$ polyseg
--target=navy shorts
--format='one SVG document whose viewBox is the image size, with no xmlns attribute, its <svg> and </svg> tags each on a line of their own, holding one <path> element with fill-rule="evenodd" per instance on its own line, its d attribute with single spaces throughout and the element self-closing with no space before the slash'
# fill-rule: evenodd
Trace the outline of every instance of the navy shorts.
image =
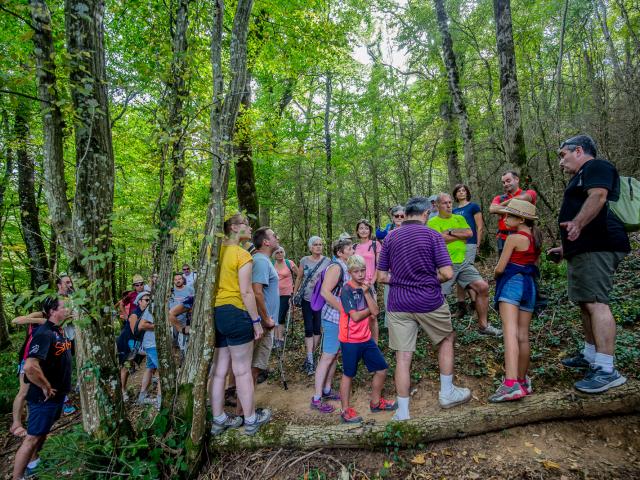
<svg viewBox="0 0 640 480">
<path fill-rule="evenodd" d="M 250 342 L 254 340 L 254 331 L 251 319 L 247 311 L 238 308 L 232 305 L 223 305 L 214 308 L 215 336 L 215 347 L 219 348 L 231 346 L 239 346 Z"/>
<path fill-rule="evenodd" d="M 388 369 L 388 365 L 383 356 L 377 344 L 371 339 L 367 341 L 359 343 L 349 343 L 341 342 L 343 370 L 344 375 L 352 378 L 356 376 L 358 364 L 362 358 L 366 367 L 369 372 L 375 372 Z"/>
<path fill-rule="evenodd" d="M 29 414 L 28 418 L 27 433 L 33 436 L 40 436 L 47 435 L 50 431 L 54 423 L 60 418 L 62 412 L 64 401 L 54 402 L 55 401 L 35 402 L 28 401 L 28 408 Z"/>
<path fill-rule="evenodd" d="M 519 310 L 529 312 L 533 312 L 536 304 L 536 290 L 535 286 L 532 288 L 528 297 L 524 295 L 524 278 L 522 274 L 516 274 L 509 279 L 503 287 L 497 302 L 502 302 L 518 306 Z"/>
</svg>

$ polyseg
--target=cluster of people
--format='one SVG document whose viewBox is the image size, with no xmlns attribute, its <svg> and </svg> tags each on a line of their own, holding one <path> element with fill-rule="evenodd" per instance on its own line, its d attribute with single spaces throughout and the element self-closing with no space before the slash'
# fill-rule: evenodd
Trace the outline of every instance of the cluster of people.
<svg viewBox="0 0 640 480">
<path fill-rule="evenodd" d="M 332 243 L 329 257 L 324 255 L 324 241 L 316 235 L 308 239 L 309 254 L 296 263 L 287 258 L 276 233 L 268 226 L 253 230 L 244 214 L 233 214 L 224 223 L 224 237 L 219 258 L 219 276 L 214 297 L 215 350 L 208 387 L 213 417 L 211 431 L 214 435 L 243 426 L 246 434 L 253 435 L 272 417 L 269 408 L 255 408 L 255 390 L 259 375 L 267 370 L 272 349 L 283 348 L 292 309 L 299 308 L 303 317 L 305 358 L 302 369 L 315 379 L 310 408 L 326 414 L 336 410 L 331 401 L 341 401 L 341 419 L 348 424 L 363 421 L 350 402 L 352 383 L 361 362 L 372 375 L 370 412 L 394 411 L 393 420 L 409 420 L 411 365 L 419 331 L 424 331 L 436 349 L 440 376 L 439 405 L 447 409 L 470 401 L 471 390 L 454 384 L 455 332 L 447 298 L 456 289 L 457 317 L 467 314 L 466 295 L 471 299 L 470 310 L 477 312 L 478 334 L 504 338 L 505 377 L 489 402 L 513 401 L 531 394 L 529 328 L 536 304 L 542 239 L 536 225 L 536 191 L 520 189 L 518 173 L 510 170 L 501 175 L 504 192 L 493 199 L 489 212 L 499 216 L 497 242 L 499 257 L 494 273 L 496 284 L 494 303 L 502 323 L 501 329 L 489 324 L 489 286 L 473 264 L 485 229 L 480 207 L 471 201 L 470 187 L 460 184 L 450 193 L 410 198 L 404 205 L 391 208 L 392 222 L 381 230 L 364 219 L 356 222 L 354 238 L 345 233 Z M 579 391 L 595 394 L 623 384 L 626 380 L 614 367 L 616 325 L 608 305 L 615 269 L 631 248 L 623 226 L 606 204 L 619 199 L 619 175 L 611 163 L 596 158 L 596 146 L 590 137 L 582 135 L 566 140 L 559 149 L 560 167 L 572 176 L 565 191 L 559 218 L 562 246 L 549 249 L 546 255 L 555 261 L 568 260 L 568 297 L 581 308 L 585 340 L 583 350 L 562 360 L 564 366 L 585 371 L 585 377 L 574 384 Z M 21 412 L 25 392 L 30 411 L 26 438 L 16 457 L 14 476 L 32 465 L 48 431 L 63 409 L 63 398 L 70 390 L 71 343 L 60 323 L 71 315 L 64 303 L 68 293 L 62 285 L 59 298 L 44 303 L 42 313 L 18 318 L 16 323 L 41 323 L 39 329 L 32 328 L 23 354 L 22 404 L 14 405 L 13 433 L 22 433 Z M 147 363 L 138 402 L 144 403 L 158 363 L 151 309 L 155 277 L 146 286 L 141 275 L 133 276 L 133 290 L 125 294 L 118 306 L 124 327 L 117 343 L 122 370 L 121 379 L 124 392 L 130 366 L 144 350 Z M 193 304 L 195 275 L 185 263 L 182 272 L 174 274 L 169 318 L 175 330 L 175 346 L 184 352 L 189 334 L 189 313 Z M 390 349 L 395 351 L 395 402 L 382 395 L 388 364 L 379 346 L 378 289 L 384 289 L 385 321 Z M 333 389 L 339 356 L 343 365 L 339 391 Z M 235 403 L 235 414 L 223 409 Z"/>
</svg>

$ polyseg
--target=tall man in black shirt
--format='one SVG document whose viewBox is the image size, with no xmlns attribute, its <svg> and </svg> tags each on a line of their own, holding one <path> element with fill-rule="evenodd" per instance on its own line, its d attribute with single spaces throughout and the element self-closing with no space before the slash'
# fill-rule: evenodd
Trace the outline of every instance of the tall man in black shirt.
<svg viewBox="0 0 640 480">
<path fill-rule="evenodd" d="M 30 384 L 26 399 L 29 407 L 27 434 L 15 457 L 13 476 L 14 480 L 22 479 L 28 464 L 35 468 L 37 456 L 51 428 L 62 412 L 65 395 L 71 390 L 71 343 L 65 336 L 59 325 L 70 315 L 69 309 L 64 307 L 64 300 L 50 297 L 43 302 L 42 309 L 47 320 L 34 334 L 25 364 L 25 381 Z"/>
<path fill-rule="evenodd" d="M 614 367 L 614 355 L 616 331 L 616 324 L 608 304 L 615 271 L 619 263 L 630 250 L 630 244 L 622 223 L 609 209 L 606 201 L 617 201 L 620 193 L 619 176 L 614 166 L 606 160 L 596 159 L 596 145 L 588 135 L 579 135 L 563 142 L 559 150 L 560 164 L 564 171 L 573 175 L 566 188 L 558 220 L 563 246 L 549 250 L 568 260 L 568 287 L 569 299 L 580 305 L 585 339 L 584 349 L 575 356 L 561 360 L 564 366 L 572 368 L 586 369 L 586 376 L 575 384 L 576 389 L 589 393 L 598 393 L 623 384 L 627 381 Z"/>
</svg>

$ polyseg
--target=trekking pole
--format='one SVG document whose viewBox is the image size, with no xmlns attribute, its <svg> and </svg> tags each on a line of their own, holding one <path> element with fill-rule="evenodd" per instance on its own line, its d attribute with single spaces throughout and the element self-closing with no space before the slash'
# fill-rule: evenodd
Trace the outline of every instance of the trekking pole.
<svg viewBox="0 0 640 480">
<path fill-rule="evenodd" d="M 284 390 L 288 390 L 288 387 L 285 375 L 284 368 L 284 364 L 283 364 L 286 347 L 292 308 L 290 307 L 287 314 L 285 325 L 285 329 L 284 338 L 279 360 L 280 375 Z"/>
</svg>

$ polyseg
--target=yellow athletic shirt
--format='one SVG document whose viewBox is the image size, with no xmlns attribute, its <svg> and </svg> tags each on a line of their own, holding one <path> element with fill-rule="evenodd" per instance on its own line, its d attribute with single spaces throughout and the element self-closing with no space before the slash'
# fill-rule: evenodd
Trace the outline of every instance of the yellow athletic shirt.
<svg viewBox="0 0 640 480">
<path fill-rule="evenodd" d="M 214 306 L 229 305 L 233 305 L 239 309 L 246 310 L 241 296 L 238 273 L 241 267 L 248 263 L 253 261 L 252 256 L 243 248 L 237 245 L 222 245 L 220 252 L 220 275 L 217 292 L 215 294 Z"/>
</svg>

